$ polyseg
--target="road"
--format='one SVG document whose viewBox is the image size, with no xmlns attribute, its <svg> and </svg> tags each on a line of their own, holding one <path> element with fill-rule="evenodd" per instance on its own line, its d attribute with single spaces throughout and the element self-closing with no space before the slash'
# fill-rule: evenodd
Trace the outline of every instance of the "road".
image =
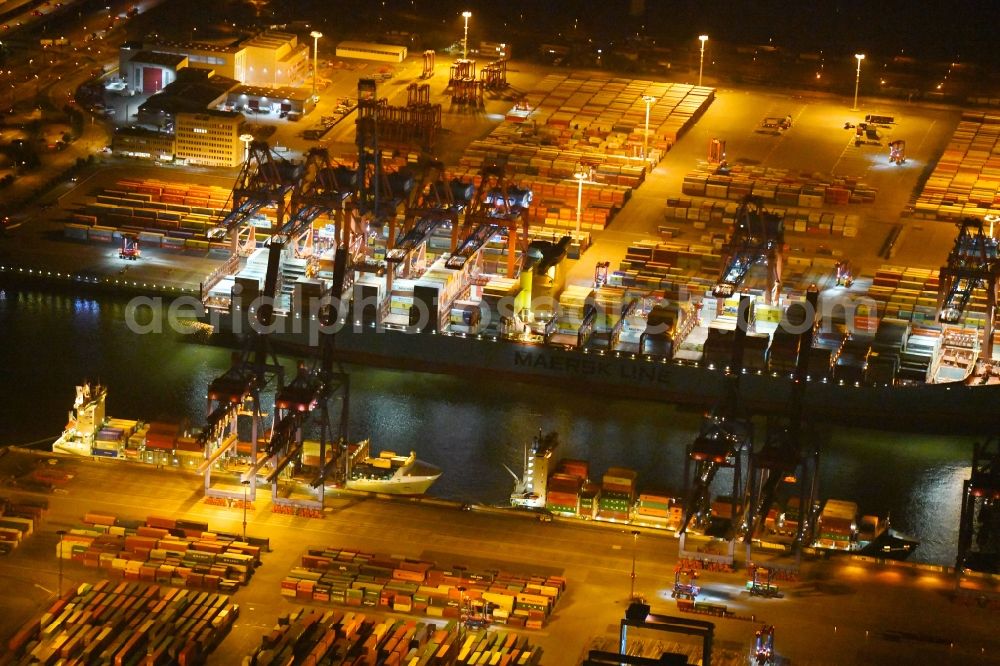
<svg viewBox="0 0 1000 666">
<path fill-rule="evenodd" d="M 349 498 L 329 500 L 326 519 L 305 519 L 272 513 L 263 492 L 248 517 L 248 535 L 271 538 L 272 549 L 250 584 L 233 595 L 243 610 L 237 627 L 224 641 L 210 663 L 234 664 L 259 641 L 261 631 L 294 605 L 279 594 L 279 582 L 311 544 L 326 545 L 430 559 L 444 565 L 461 563 L 567 576 L 568 588 L 547 628 L 528 634 L 545 649 L 547 666 L 575 665 L 592 640 L 613 637 L 630 593 L 630 573 L 634 551 L 637 591 L 648 599 L 654 612 L 675 613 L 670 594 L 678 548 L 674 537 L 643 534 L 635 542 L 625 530 L 559 522 L 543 523 L 508 514 L 492 515 L 415 502 Z M 804 563 L 800 582 L 784 584 L 784 599 L 749 598 L 741 574 L 702 574 L 704 599 L 724 603 L 739 616 L 753 616 L 756 620 L 715 619 L 719 650 L 745 652 L 760 621 L 776 625 L 777 649 L 787 664 L 935 663 L 940 664 L 1000 663 L 1000 641 L 995 634 L 997 611 L 956 604 L 950 599 L 955 579 L 930 570 L 834 560 Z M 0 634 L 8 635 L 52 599 L 59 580 L 53 551 L 59 530 L 77 525 L 86 511 L 107 512 L 130 519 L 156 514 L 205 520 L 213 530 L 240 533 L 242 511 L 202 504 L 202 478 L 143 466 L 60 458 L 54 467 L 74 475 L 63 491 L 48 496 L 51 510 L 46 521 L 24 546 L 0 562 L 0 576 L 8 587 L 0 617 Z M 46 458 L 11 451 L 0 459 L 0 478 L 23 474 Z M 106 574 L 68 562 L 64 564 L 65 585 L 97 580 Z M 989 594 L 1000 595 L 1000 584 L 978 582 Z M 0 495 L 17 495 L 17 489 L 0 488 Z"/>
</svg>

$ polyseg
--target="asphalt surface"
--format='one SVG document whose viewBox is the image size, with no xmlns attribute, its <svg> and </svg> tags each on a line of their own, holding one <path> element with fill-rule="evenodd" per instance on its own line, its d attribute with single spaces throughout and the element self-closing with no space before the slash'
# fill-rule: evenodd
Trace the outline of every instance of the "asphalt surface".
<svg viewBox="0 0 1000 666">
<path fill-rule="evenodd" d="M 262 492 L 248 516 L 248 535 L 269 538 L 272 549 L 250 583 L 233 596 L 242 611 L 236 627 L 215 652 L 209 663 L 232 664 L 251 651 L 280 615 L 299 604 L 280 596 L 279 583 L 310 545 L 329 545 L 429 559 L 442 565 L 463 564 L 567 576 L 568 585 L 549 624 L 540 632 L 525 632 L 545 650 L 547 666 L 574 665 L 593 641 L 613 639 L 630 593 L 633 551 L 635 558 L 635 591 L 648 599 L 654 613 L 677 613 L 670 596 L 678 542 L 671 536 L 643 534 L 635 541 L 625 530 L 559 522 L 543 523 L 516 514 L 492 515 L 429 503 L 350 498 L 328 500 L 326 519 L 306 519 L 271 513 L 268 497 Z M 943 664 L 1000 663 L 1000 641 L 995 634 L 997 611 L 953 602 L 954 578 L 926 568 L 881 566 L 858 561 L 804 561 L 799 582 L 782 584 L 784 599 L 751 598 L 743 589 L 744 574 L 702 574 L 703 600 L 726 604 L 736 618 L 690 617 L 715 621 L 718 648 L 737 660 L 748 651 L 755 631 L 763 621 L 776 625 L 776 648 L 784 663 L 809 664 L 932 663 Z M 9 452 L 0 459 L 0 496 L 17 497 L 25 493 L 10 485 L 10 476 L 22 478 L 38 465 L 67 472 L 73 478 L 56 492 L 47 495 L 51 513 L 22 547 L 0 562 L 0 577 L 8 591 L 0 604 L 0 635 L 8 636 L 55 597 L 58 582 L 58 561 L 53 557 L 58 531 L 79 524 L 86 511 L 107 512 L 127 519 L 155 515 L 204 520 L 212 530 L 240 533 L 243 512 L 202 503 L 202 477 L 131 464 Z M 107 573 L 64 561 L 64 586 L 99 580 Z M 992 597 L 1000 596 L 1000 584 L 994 581 L 971 581 Z"/>
</svg>

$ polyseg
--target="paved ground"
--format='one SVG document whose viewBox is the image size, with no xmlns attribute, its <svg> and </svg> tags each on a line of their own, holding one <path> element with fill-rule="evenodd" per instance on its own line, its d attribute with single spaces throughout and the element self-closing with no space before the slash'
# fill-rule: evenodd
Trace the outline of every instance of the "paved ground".
<svg viewBox="0 0 1000 666">
<path fill-rule="evenodd" d="M 573 665 L 593 639 L 614 636 L 629 593 L 634 540 L 624 531 L 556 522 L 547 524 L 511 515 L 490 515 L 427 504 L 350 499 L 335 501 L 325 520 L 305 519 L 271 513 L 268 501 L 260 496 L 248 518 L 248 534 L 269 537 L 273 548 L 249 585 L 234 595 L 242 610 L 237 628 L 228 636 L 209 663 L 232 664 L 258 643 L 261 633 L 294 604 L 279 595 L 279 581 L 312 543 L 428 558 L 443 564 L 467 563 L 566 575 L 569 586 L 550 624 L 541 632 L 526 632 L 545 649 L 545 665 Z M 741 574 L 703 574 L 704 599 L 727 604 L 739 616 L 756 619 L 716 619 L 717 647 L 739 652 L 746 650 L 760 621 L 776 625 L 777 648 L 785 663 L 812 664 L 930 663 L 945 664 L 1000 663 L 1000 641 L 995 634 L 997 611 L 955 604 L 951 599 L 953 578 L 918 568 L 880 567 L 860 562 L 805 562 L 800 582 L 784 585 L 785 599 L 752 599 L 743 591 Z M 0 635 L 7 636 L 52 599 L 58 586 L 58 566 L 52 555 L 59 530 L 77 525 L 86 511 L 108 512 L 130 519 L 162 514 L 207 521 L 212 529 L 239 533 L 243 513 L 201 503 L 201 477 L 131 465 L 60 458 L 55 467 L 75 475 L 63 490 L 48 497 L 52 511 L 37 533 L 12 555 L 0 561 L 0 578 L 7 589 L 0 614 Z M 673 536 L 641 535 L 634 549 L 637 592 L 647 597 L 654 612 L 672 613 L 676 610 L 669 594 L 678 550 Z M 0 457 L 0 479 L 23 473 L 46 459 L 19 452 Z M 105 573 L 66 562 L 63 571 L 65 586 L 100 579 Z M 0 486 L 0 496 L 18 495 L 18 490 Z M 987 592 L 1000 595 L 1000 584 L 990 583 Z"/>
<path fill-rule="evenodd" d="M 665 198 L 679 195 L 682 177 L 705 161 L 710 138 L 725 138 L 730 163 L 785 168 L 794 173 L 857 176 L 878 190 L 874 205 L 827 206 L 824 211 L 859 214 L 863 222 L 857 239 L 788 233 L 787 239 L 792 256 L 809 256 L 821 251 L 849 257 L 860 270 L 869 273 L 886 261 L 876 255 L 893 224 L 902 222 L 906 229 L 892 263 L 932 268 L 941 266 L 955 233 L 952 224 L 901 219 L 902 212 L 948 142 L 960 114 L 953 109 L 862 99 L 858 113 L 850 110 L 850 101 L 817 93 L 807 96 L 773 91 L 722 89 L 705 115 L 664 158 L 604 232 L 595 233 L 595 245 L 572 270 L 570 280 L 589 281 L 596 261 L 609 259 L 615 267 L 630 243 L 650 236 L 662 222 Z M 68 193 L 66 184 L 55 191 L 59 206 L 49 211 L 37 211 L 40 223 L 32 222 L 18 230 L 16 239 L 0 241 L 0 256 L 6 262 L 69 271 L 102 272 L 113 279 L 123 267 L 111 247 L 67 243 L 58 236 L 58 222 L 87 195 L 125 173 L 173 180 L 210 182 L 227 187 L 234 179 L 235 171 L 145 166 L 121 162 L 112 170 L 94 173 Z M 354 63 L 341 69 L 326 68 L 320 108 L 299 122 L 259 119 L 276 127 L 270 143 L 288 148 L 287 155 L 294 158 L 313 145 L 326 145 L 334 155 L 350 154 L 353 150 L 354 115 L 347 116 L 320 144 L 299 138 L 298 134 L 320 116 L 330 114 L 338 98 L 356 96 L 356 78 L 375 73 L 381 66 L 371 63 Z M 446 163 L 455 163 L 468 140 L 486 134 L 511 104 L 501 99 L 489 100 L 484 113 L 449 112 L 444 90 L 448 65 L 439 60 L 435 77 L 429 80 L 433 101 L 442 101 L 445 111 L 441 153 Z M 221 260 L 216 257 L 150 250 L 140 262 L 127 266 L 130 279 L 192 287 Z M 864 146 L 856 149 L 842 123 L 859 120 L 866 113 L 894 114 L 898 122 L 887 134 L 908 140 L 908 162 L 901 167 L 887 164 L 885 147 Z M 405 103 L 406 84 L 419 80 L 420 62 L 412 59 L 397 68 L 395 77 L 379 87 L 392 103 Z M 516 90 L 528 90 L 548 71 L 544 68 L 517 63 L 508 77 Z M 758 132 L 763 116 L 792 114 L 794 128 L 778 136 Z M 684 230 L 692 239 L 701 232 Z"/>
</svg>

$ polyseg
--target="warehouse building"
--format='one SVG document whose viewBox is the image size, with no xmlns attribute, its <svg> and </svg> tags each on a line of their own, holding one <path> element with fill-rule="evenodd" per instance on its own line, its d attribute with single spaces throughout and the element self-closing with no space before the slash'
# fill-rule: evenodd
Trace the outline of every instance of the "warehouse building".
<svg viewBox="0 0 1000 666">
<path fill-rule="evenodd" d="M 119 71 L 129 90 L 139 93 L 150 94 L 158 92 L 176 80 L 178 70 L 190 66 L 187 56 L 143 50 L 135 53 Z"/>
<path fill-rule="evenodd" d="M 236 69 L 235 78 L 246 84 L 271 87 L 290 86 L 305 79 L 308 69 L 310 51 L 307 45 L 299 43 L 296 34 L 269 31 L 245 41 L 240 45 L 246 53 L 242 60 L 245 64 L 245 70 Z"/>
<path fill-rule="evenodd" d="M 238 81 L 222 76 L 214 75 L 211 71 L 194 67 L 188 67 L 178 71 L 178 78 L 138 107 L 139 123 L 160 128 L 168 128 L 172 126 L 174 118 L 179 112 L 198 113 L 211 108 L 215 108 L 224 103 L 230 90 L 240 85 Z"/>
<path fill-rule="evenodd" d="M 249 114 L 256 114 L 295 118 L 310 112 L 316 105 L 309 89 L 288 87 L 274 88 L 243 85 L 229 91 L 225 105 L 225 109 L 243 112 Z"/>
<path fill-rule="evenodd" d="M 146 44 L 135 41 L 126 41 L 119 51 L 119 71 L 129 90 L 136 93 L 153 93 L 166 87 L 176 79 L 178 70 L 195 67 L 209 70 L 220 76 L 237 79 L 236 72 L 245 70 L 246 51 L 238 46 L 179 42 L 155 42 Z"/>
</svg>

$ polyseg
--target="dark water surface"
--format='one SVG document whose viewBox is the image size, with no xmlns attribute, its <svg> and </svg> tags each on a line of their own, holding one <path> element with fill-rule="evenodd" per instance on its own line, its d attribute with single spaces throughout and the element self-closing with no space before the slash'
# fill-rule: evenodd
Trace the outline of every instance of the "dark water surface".
<svg viewBox="0 0 1000 666">
<path fill-rule="evenodd" d="M 660 403 L 618 399 L 612 394 L 588 395 L 490 379 L 488 373 L 476 382 L 446 376 L 358 367 L 351 370 L 351 437 L 371 437 L 374 447 L 402 452 L 416 450 L 422 458 L 441 467 L 445 473 L 432 490 L 434 495 L 466 501 L 505 502 L 513 481 L 504 464 L 520 473 L 524 445 L 539 428 L 560 432 L 562 456 L 590 460 L 592 478 L 598 478 L 610 465 L 638 469 L 640 489 L 682 489 L 685 447 L 698 431 L 699 415 Z M 135 335 L 125 324 L 126 300 L 109 296 L 81 297 L 38 291 L 4 291 L 0 293 L 0 403 L 3 415 L 0 444 L 21 444 L 59 436 L 73 400 L 74 386 L 87 377 L 109 387 L 108 413 L 119 418 L 203 422 L 207 384 L 229 366 L 230 350 L 190 343 L 174 333 Z M 969 474 L 972 439 L 891 433 L 859 429 L 822 429 L 810 434 L 824 442 L 819 495 L 857 501 L 863 513 L 891 514 L 894 527 L 923 539 L 914 559 L 943 564 L 954 562 L 962 482 Z M 722 494 L 732 478 L 721 473 L 716 488 Z"/>
</svg>

